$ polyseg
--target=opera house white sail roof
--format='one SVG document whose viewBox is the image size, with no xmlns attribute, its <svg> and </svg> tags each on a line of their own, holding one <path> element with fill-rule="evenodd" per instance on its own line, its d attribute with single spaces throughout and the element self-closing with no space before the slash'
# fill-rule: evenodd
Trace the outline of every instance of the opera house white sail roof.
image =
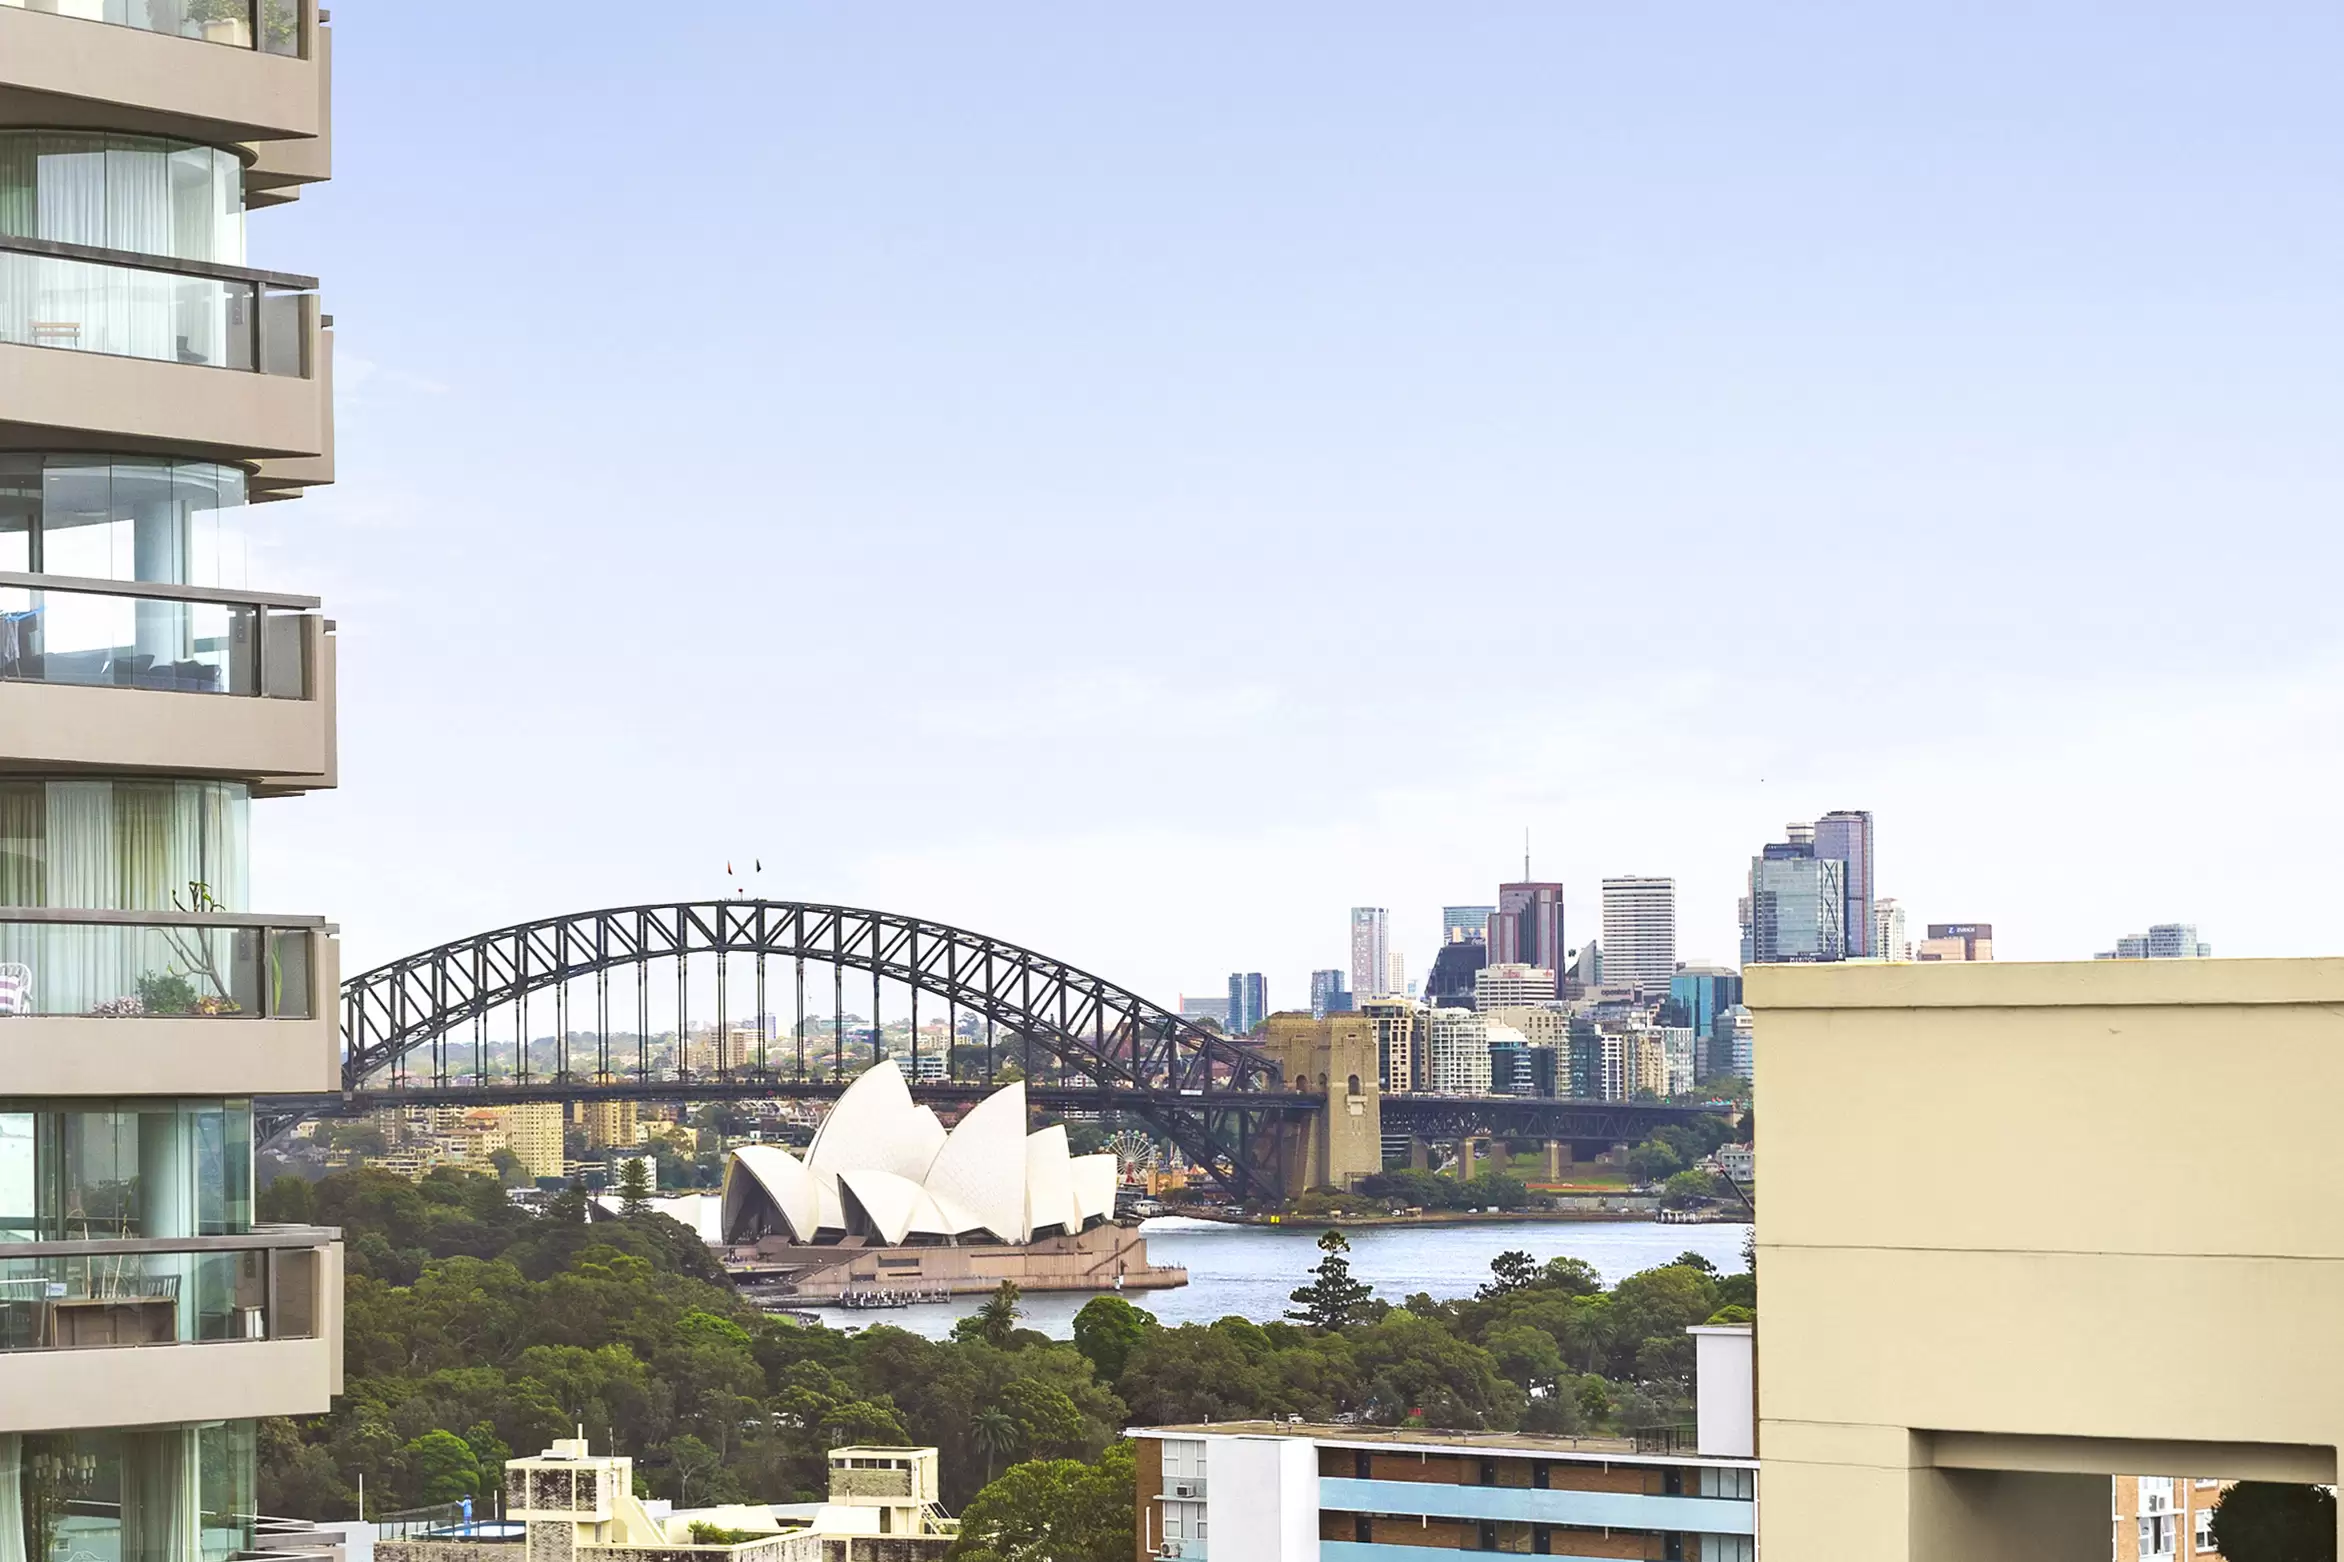
<svg viewBox="0 0 2344 1562">
<path fill-rule="evenodd" d="M 1113 1215 L 1118 1163 L 1112 1154 L 1071 1157 L 1063 1125 L 1028 1134 L 1024 1083 L 1006 1085 L 970 1109 L 948 1133 L 932 1110 L 914 1102 L 900 1069 L 892 1059 L 881 1061 L 853 1081 L 824 1120 L 802 1160 L 778 1146 L 743 1146 L 728 1161 L 723 1190 L 723 1226 L 728 1241 L 780 1235 L 804 1244 L 862 1235 L 895 1246 L 909 1241 L 974 1237 L 1021 1244 L 1055 1231 L 1078 1233 L 1089 1220 Z"/>
</svg>

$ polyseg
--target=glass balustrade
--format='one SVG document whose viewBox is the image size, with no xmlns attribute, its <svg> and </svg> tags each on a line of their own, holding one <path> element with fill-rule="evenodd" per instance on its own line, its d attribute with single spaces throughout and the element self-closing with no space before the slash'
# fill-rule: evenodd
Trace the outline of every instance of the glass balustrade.
<svg viewBox="0 0 2344 1562">
<path fill-rule="evenodd" d="M 256 282 L 190 275 L 172 271 L 11 250 L 0 252 L 0 342 L 304 378 L 309 360 L 299 291 L 268 289 Z"/>
<path fill-rule="evenodd" d="M 310 697 L 305 609 L 277 608 L 259 604 L 106 592 L 101 590 L 25 584 L 26 575 L 0 575 L 0 681 L 142 688 L 175 692 L 305 699 Z"/>
<path fill-rule="evenodd" d="M 300 57 L 302 49 L 298 0 L 0 0 L 0 6 L 93 21 L 290 57 Z"/>
<path fill-rule="evenodd" d="M 311 929 L 190 917 L 176 922 L 73 921 L 73 912 L 0 911 L 0 1028 L 12 1017 L 208 1017 L 310 1019 L 315 1009 Z"/>
<path fill-rule="evenodd" d="M 318 1325 L 318 1251 L 314 1248 L 242 1248 L 202 1251 L 151 1249 L 73 1253 L 54 1251 L 17 1255 L 0 1246 L 0 1352 L 233 1341 L 315 1338 Z"/>
</svg>

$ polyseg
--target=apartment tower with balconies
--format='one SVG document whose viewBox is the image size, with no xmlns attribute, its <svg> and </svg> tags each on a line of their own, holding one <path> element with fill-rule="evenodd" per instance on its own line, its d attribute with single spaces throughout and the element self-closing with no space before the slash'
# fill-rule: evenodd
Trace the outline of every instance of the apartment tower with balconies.
<svg viewBox="0 0 2344 1562">
<path fill-rule="evenodd" d="M 25 1562 L 96 1556 L 156 1562 L 219 1562 L 253 1548 L 258 1419 L 325 1412 L 340 1381 L 341 1250 L 331 1231 L 261 1225 L 253 1208 L 254 1097 L 338 1087 L 334 930 L 313 915 L 263 913 L 249 869 L 254 803 L 335 785 L 334 641 L 316 600 L 253 588 L 242 543 L 249 510 L 332 478 L 331 341 L 312 280 L 250 267 L 244 247 L 247 213 L 290 202 L 329 171 L 329 35 L 314 0 L 0 0 L 0 1528 Z"/>
</svg>

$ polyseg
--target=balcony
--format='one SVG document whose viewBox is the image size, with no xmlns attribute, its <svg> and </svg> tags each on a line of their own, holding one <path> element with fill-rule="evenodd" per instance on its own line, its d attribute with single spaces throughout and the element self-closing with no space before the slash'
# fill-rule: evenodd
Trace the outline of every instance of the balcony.
<svg viewBox="0 0 2344 1562">
<path fill-rule="evenodd" d="M 123 1094 L 224 1096 L 331 1091 L 340 1088 L 338 1023 L 339 949 L 332 929 L 315 919 L 211 913 L 0 908 L 0 1048 L 11 1094 L 25 1097 Z"/>
<path fill-rule="evenodd" d="M 233 460 L 316 457 L 331 454 L 330 348 L 312 279 L 202 261 L 172 260 L 44 239 L 0 236 L 0 420 L 107 443 L 121 449 L 160 448 Z"/>
<path fill-rule="evenodd" d="M 247 780 L 269 795 L 332 787 L 336 772 L 334 642 L 315 598 L 0 571 L 0 769 L 141 771 Z"/>
<path fill-rule="evenodd" d="M 0 1257 L 0 1433 L 321 1413 L 340 1384 L 341 1247 L 331 1229 L 279 1227 L 241 1235 L 17 1244 Z"/>
<path fill-rule="evenodd" d="M 211 143 L 302 141 L 325 136 L 329 83 L 327 34 L 312 0 L 0 0 L 0 123 L 105 126 L 116 130 L 175 134 Z"/>
</svg>

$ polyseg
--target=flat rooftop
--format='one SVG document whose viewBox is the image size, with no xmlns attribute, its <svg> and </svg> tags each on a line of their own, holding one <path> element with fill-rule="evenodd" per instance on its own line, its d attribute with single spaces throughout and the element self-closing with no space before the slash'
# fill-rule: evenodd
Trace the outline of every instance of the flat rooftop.
<svg viewBox="0 0 2344 1562">
<path fill-rule="evenodd" d="M 1248 1420 L 1133 1428 L 1132 1435 L 1179 1436 L 1228 1435 L 1297 1437 L 1365 1446 L 1386 1446 L 1435 1451 L 1464 1448 L 1544 1454 L 1612 1457 L 1640 1455 L 1634 1440 L 1622 1437 L 1579 1437 L 1513 1432 L 1394 1428 L 1365 1424 L 1297 1423 L 1269 1420 Z M 1642 1457 L 1680 1459 L 1696 1456 L 1687 1450 L 1678 1454 L 1644 1453 Z"/>
</svg>

